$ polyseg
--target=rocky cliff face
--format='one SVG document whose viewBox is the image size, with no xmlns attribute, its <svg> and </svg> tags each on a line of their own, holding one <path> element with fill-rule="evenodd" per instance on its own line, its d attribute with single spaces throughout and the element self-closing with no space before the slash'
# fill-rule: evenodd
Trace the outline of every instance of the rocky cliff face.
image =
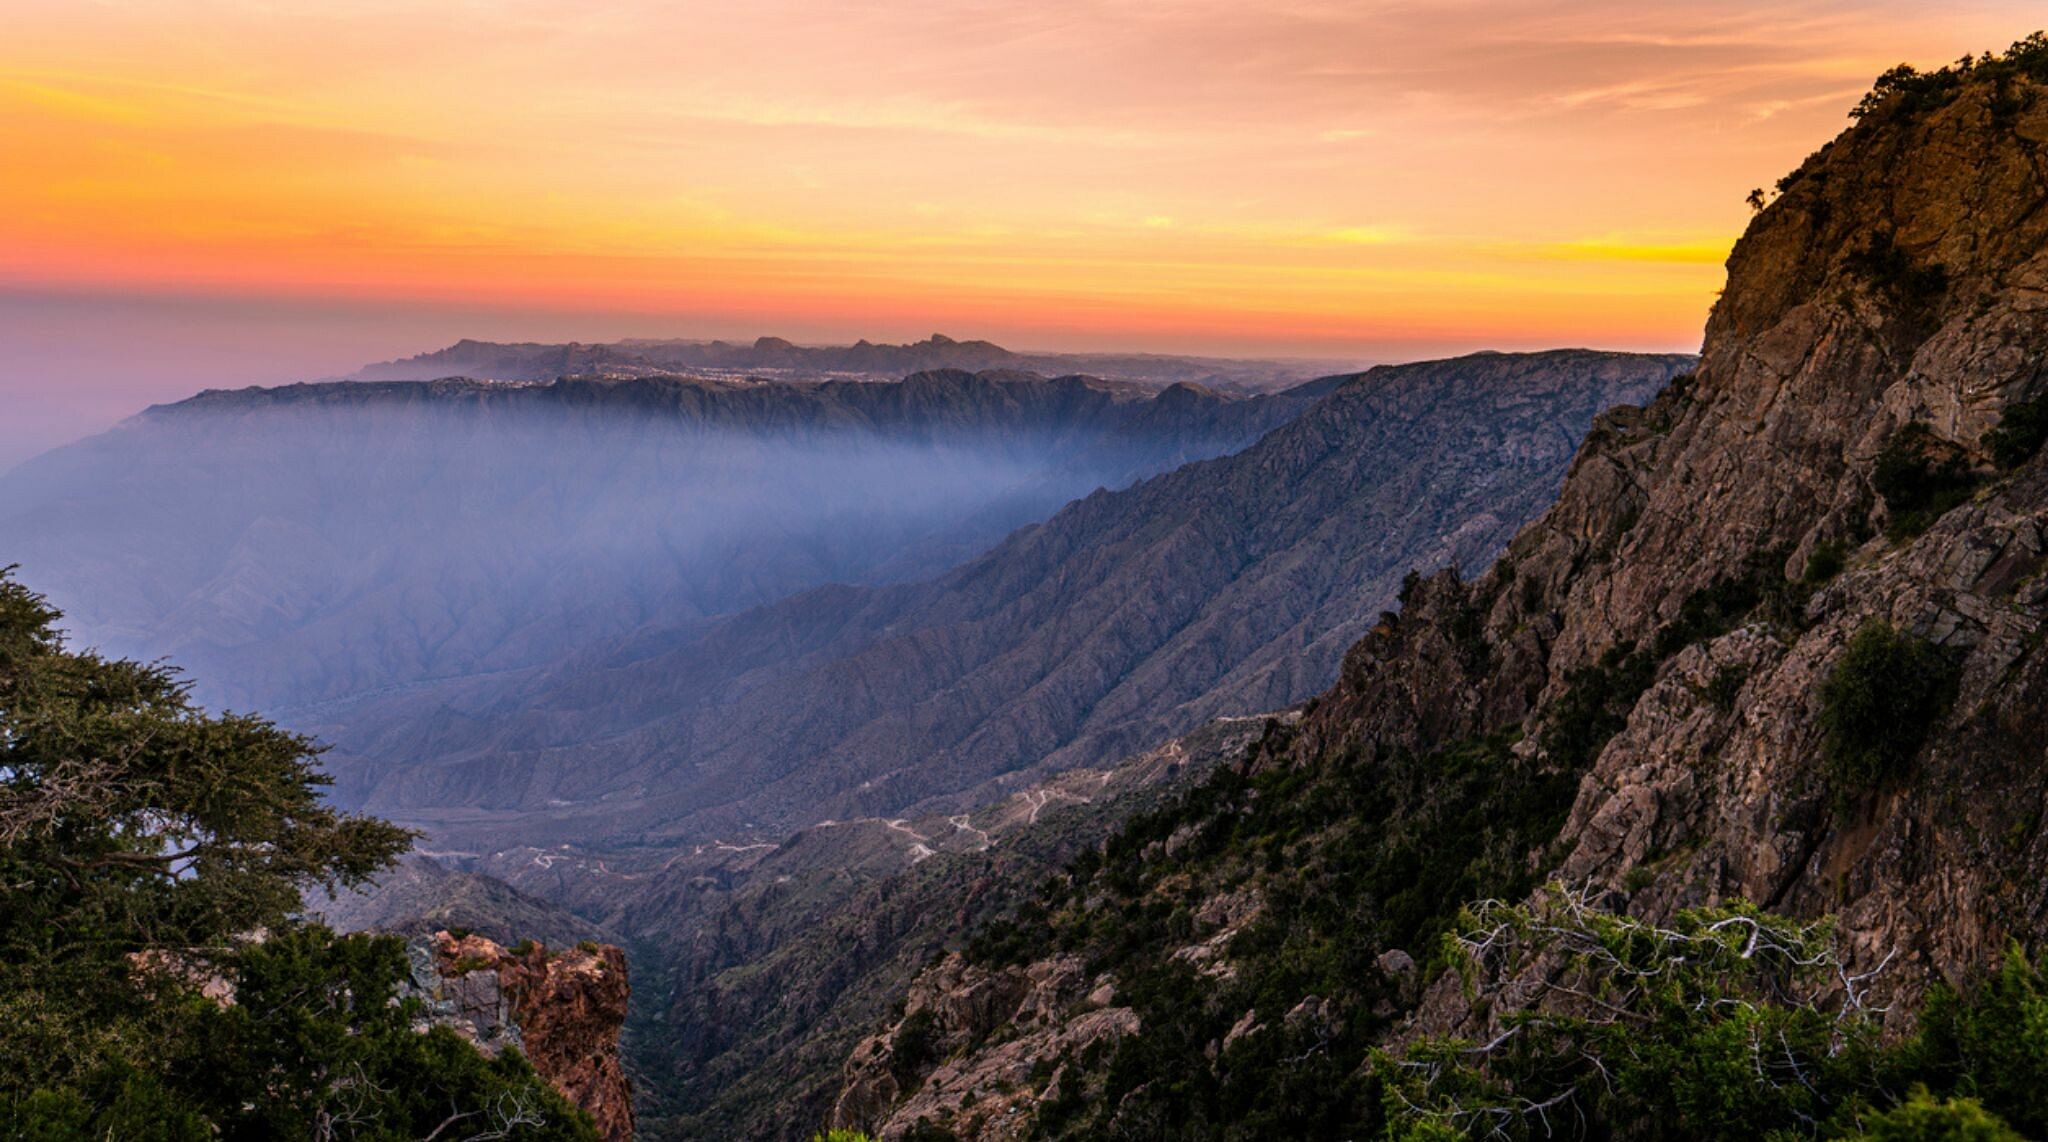
<svg viewBox="0 0 2048 1142">
<path fill-rule="evenodd" d="M 1501 663 L 1467 707 L 1471 728 L 1484 729 L 1515 709 L 1509 679 L 1534 706 L 1533 728 L 1556 723 L 1573 676 L 1619 645 L 1651 646 L 1706 589 L 1751 578 L 1800 585 L 1799 598 L 1775 622 L 1754 614 L 1669 656 L 1586 775 L 1560 839 L 1559 874 L 1618 888 L 1641 868 L 1656 875 L 1635 906 L 1654 917 L 1690 904 L 1740 897 L 1799 914 L 1837 913 L 1863 968 L 1894 952 L 1908 965 L 1892 979 L 1906 993 L 1943 974 L 1956 981 L 2013 933 L 2037 938 L 2048 912 L 1999 873 L 2038 851 L 2042 739 L 2022 729 L 2048 711 L 2040 685 L 2044 482 L 2039 461 L 1995 480 L 1984 440 L 2009 408 L 2040 395 L 2048 346 L 2048 103 L 2030 83 L 2018 97 L 1982 84 L 1930 113 L 1876 113 L 1802 166 L 1736 249 L 1694 381 L 1646 414 L 1612 419 L 1579 461 L 1558 507 L 1510 547 L 1510 563 L 1538 604 L 1524 608 L 1499 575 L 1474 587 Z M 1902 783 L 1848 790 L 1826 773 L 1822 686 L 1855 630 L 1877 619 L 1950 650 L 1959 664 L 1959 691 Z M 1986 483 L 1917 538 L 1900 536 L 1901 497 L 1883 495 L 1882 459 L 1913 424 Z M 1375 703 L 1385 669 L 1360 660 L 1339 705 Z M 1848 570 L 1827 582 L 1817 563 L 1841 556 Z M 1716 701 L 1710 683 L 1719 676 L 1735 693 Z"/>
<path fill-rule="evenodd" d="M 1966 982 L 2006 940 L 2048 941 L 2048 834 L 2043 834 L 2048 614 L 2048 460 L 2036 453 L 2048 327 L 2048 91 L 2023 77 L 1960 83 L 1944 99 L 1891 99 L 1802 166 L 1736 247 L 1698 369 L 1648 407 L 1603 417 L 1575 461 L 1557 502 L 1475 583 L 1444 575 L 1412 586 L 1403 609 L 1361 640 L 1295 735 L 1171 813 L 1133 826 L 1104 856 L 1034 902 L 1053 928 L 1020 955 L 946 970 L 1043 970 L 1075 953 L 1131 1003 L 1140 1028 L 1112 1052 L 1040 1055 L 1021 1107 L 1044 1130 L 1200 1133 L 1227 1121 L 1251 1136 L 1364 1120 L 1357 1076 L 1372 1045 L 1423 1032 L 1496 1030 L 1530 991 L 1513 979 L 1483 996 L 1416 969 L 1462 900 L 1526 894 L 1547 875 L 1610 890 L 1632 915 L 1663 922 L 1685 907 L 1744 899 L 1799 916 L 1836 915 L 1851 972 L 1880 971 L 1873 986 L 1902 1022 L 1931 981 Z M 970 1136 L 993 1136 L 964 1104 L 881 1104 L 870 1052 L 851 1061 L 842 1118 L 900 1138 L 922 1118 Z M 1023 1037 L 1002 1028 L 963 1043 L 947 1070 L 967 1073 Z M 1844 715 L 1843 687 L 1866 686 L 1888 698 Z"/>
<path fill-rule="evenodd" d="M 1037 1103 L 1062 1098 L 1061 1084 L 1079 1082 L 1057 1062 L 1047 1074 L 1046 1062 L 1096 1053 L 1141 1030 L 1141 1020 L 1132 1008 L 1117 1005 L 1114 981 L 1106 975 L 1091 975 L 1080 956 L 1066 956 L 1025 965 L 990 969 L 971 964 L 956 952 L 920 974 L 908 989 L 902 1022 L 889 1033 L 864 1040 L 847 1060 L 847 1082 L 833 1110 L 834 1120 L 880 1122 L 885 1137 L 901 1123 L 941 1120 L 957 1135 L 1006 1141 L 1031 1137 Z M 986 1050 L 969 1050 L 1000 1033 L 1002 1041 Z"/>
<path fill-rule="evenodd" d="M 554 954 L 530 941 L 510 950 L 484 937 L 443 932 L 413 941 L 415 994 L 427 1004 L 430 1020 L 454 1028 L 491 1055 L 511 1046 L 523 1052 L 538 1073 L 569 1101 L 592 1116 L 601 1137 L 611 1142 L 625 1142 L 635 1134 L 630 1087 L 620 1060 L 620 1036 L 630 993 L 625 956 L 618 947 L 588 943 Z"/>
</svg>

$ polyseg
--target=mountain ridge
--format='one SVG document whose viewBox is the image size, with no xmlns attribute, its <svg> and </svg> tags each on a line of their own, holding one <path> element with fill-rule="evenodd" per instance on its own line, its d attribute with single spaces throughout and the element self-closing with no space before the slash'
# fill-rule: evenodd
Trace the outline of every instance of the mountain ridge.
<svg viewBox="0 0 2048 1142">
<path fill-rule="evenodd" d="M 821 380 L 836 377 L 892 377 L 935 369 L 1032 371 L 1052 375 L 1096 373 L 1125 384 L 1154 388 L 1189 380 L 1248 393 L 1270 391 L 1338 372 L 1333 362 L 1215 358 L 1168 354 L 1017 352 L 984 340 L 958 340 L 935 333 L 924 341 L 904 344 L 798 345 L 784 338 L 764 336 L 750 343 L 639 338 L 607 343 L 505 343 L 464 339 L 441 349 L 363 367 L 350 378 L 363 381 L 428 380 L 468 375 L 508 381 L 546 381 L 565 376 L 589 375 L 626 377 L 682 372 L 743 382 L 748 379 Z"/>
</svg>

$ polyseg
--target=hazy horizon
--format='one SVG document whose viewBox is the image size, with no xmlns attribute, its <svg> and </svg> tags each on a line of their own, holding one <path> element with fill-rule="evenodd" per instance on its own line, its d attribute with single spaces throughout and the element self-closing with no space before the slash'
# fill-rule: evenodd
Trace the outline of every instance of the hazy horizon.
<svg viewBox="0 0 2048 1142">
<path fill-rule="evenodd" d="M 1693 350 L 1754 187 L 1767 187 L 1838 130 L 1875 75 L 1901 60 L 1925 67 L 2007 44 L 2042 22 L 2037 6 L 1994 0 L 1927 8 L 1899 0 L 1661 5 L 1549 0 L 1421 5 L 1310 0 L 1272 11 L 1209 0 L 1009 4 L 940 0 L 863 7 L 781 0 L 736 7 L 626 3 L 598 13 L 562 0 L 516 0 L 457 8 L 415 0 L 339 6 L 209 0 L 122 7 L 25 0 L 0 51 L 0 301 L 0 468 L 196 389 L 306 380 L 472 338 L 541 341 L 777 335 L 811 343 L 917 340 L 935 331 L 1023 350 L 1112 350 L 1389 361 L 1567 345 L 1663 351 Z"/>
<path fill-rule="evenodd" d="M 0 424 L 0 473 L 41 453 L 95 434 L 152 405 L 181 400 L 205 389 L 277 385 L 342 377 L 370 364 L 440 349 L 464 340 L 608 343 L 632 338 L 751 341 L 774 335 L 804 344 L 843 345 L 859 341 L 912 343 L 938 332 L 961 340 L 987 339 L 1019 353 L 1144 353 L 1244 360 L 1326 361 L 1334 372 L 1494 349 L 1504 351 L 1583 347 L 1652 352 L 1693 352 L 1693 345 L 1604 345 L 1561 342 L 1490 343 L 1469 339 L 1364 342 L 1348 352 L 1340 345 L 1069 336 L 1020 328 L 993 332 L 905 318 L 882 330 L 792 320 L 780 326 L 633 314 L 561 314 L 503 309 L 177 295 L 54 293 L 0 289 L 0 341 L 9 351 L 0 361 L 0 391 L 9 394 L 11 412 Z"/>
</svg>

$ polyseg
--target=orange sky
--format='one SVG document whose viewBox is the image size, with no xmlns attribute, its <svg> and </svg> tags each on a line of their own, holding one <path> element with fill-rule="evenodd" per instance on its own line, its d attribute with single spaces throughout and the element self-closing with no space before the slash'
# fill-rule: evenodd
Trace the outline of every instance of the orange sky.
<svg viewBox="0 0 2048 1142">
<path fill-rule="evenodd" d="M 383 305 L 393 320 L 360 322 L 362 358 L 413 352 L 459 336 L 784 335 L 813 340 L 916 337 L 935 329 L 1035 348 L 1118 347 L 1377 358 L 1489 345 L 1693 348 L 1751 186 L 1769 183 L 1845 124 L 1844 112 L 1883 67 L 2001 46 L 2048 19 L 2023 3 L 1323 2 L 1319 0 L 750 0 L 740 3 L 447 0 L 10 0 L 0 50 L 0 310 L 21 298 L 209 299 L 231 343 L 235 300 L 359 313 Z"/>
</svg>

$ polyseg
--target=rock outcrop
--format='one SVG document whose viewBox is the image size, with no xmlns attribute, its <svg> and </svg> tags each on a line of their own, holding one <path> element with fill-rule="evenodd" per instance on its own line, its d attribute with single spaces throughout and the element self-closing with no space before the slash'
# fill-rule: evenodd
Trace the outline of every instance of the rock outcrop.
<svg viewBox="0 0 2048 1142">
<path fill-rule="evenodd" d="M 1064 1089 L 1080 1081 L 1059 1066 L 1044 1071 L 1043 1061 L 1106 1047 L 1142 1029 L 1135 1011 L 1115 1004 L 1115 988 L 1107 978 L 1091 977 L 1078 957 L 1063 957 L 1019 968 L 982 969 L 954 953 L 920 975 L 909 990 L 903 1018 L 886 1031 L 861 1042 L 848 1061 L 845 1087 L 834 1110 L 834 1121 L 874 1122 L 876 1138 L 893 1142 L 926 1123 L 942 1120 L 956 1133 L 1005 1142 L 1028 1137 L 1039 1102 L 1073 1096 Z M 977 1050 L 998 1029 L 1007 1033 L 999 1046 Z"/>
<path fill-rule="evenodd" d="M 630 1087 L 620 1059 L 620 1032 L 626 1018 L 630 991 L 625 954 L 615 946 L 586 943 L 554 954 L 532 941 L 509 950 L 484 937 L 441 932 L 408 945 L 414 962 L 413 992 L 426 1005 L 428 1021 L 453 1028 L 493 1056 L 508 1047 L 521 1051 L 545 1079 L 570 1102 L 591 1115 L 601 1136 L 611 1142 L 633 1138 L 634 1118 Z"/>
<path fill-rule="evenodd" d="M 1176 1002 L 1137 1011 L 1147 1037 L 1170 1010 L 1182 1043 L 1121 1054 L 1121 1087 L 1084 1113 L 1091 1131 L 1170 1132 L 1253 1114 L 1272 1133 L 1283 1055 L 1326 1082 L 1297 1101 L 1320 1114 L 1370 1114 L 1341 1095 L 1373 1045 L 1430 1032 L 1490 1037 L 1535 990 L 1512 978 L 1476 997 L 1455 973 L 1418 981 L 1413 962 L 1469 898 L 1523 894 L 1549 875 L 1607 892 L 1636 917 L 1663 922 L 1687 907 L 1749 901 L 1799 917 L 1835 916 L 1847 973 L 1874 972 L 1868 995 L 1904 1024 L 1931 983 L 1967 984 L 2009 941 L 2048 942 L 2048 737 L 2048 456 L 2038 453 L 2048 362 L 2048 86 L 2006 72 L 1993 82 L 1965 75 L 1940 96 L 1883 101 L 1791 175 L 1734 251 L 1698 369 L 1648 406 L 1603 416 L 1575 460 L 1558 501 L 1475 583 L 1446 574 L 1410 583 L 1403 610 L 1363 637 L 1295 733 L 1161 823 L 1111 845 L 1114 876 L 1083 868 L 1035 903 L 1057 928 L 1026 963 L 1085 950 L 1127 995 L 1164 989 Z M 1883 767 L 1842 762 L 1854 724 L 1828 711 L 1852 641 L 1909 646 L 1911 669 L 1850 682 L 1939 697 L 1876 704 Z M 1249 891 L 1268 901 L 1251 937 L 1224 941 L 1202 988 L 1153 967 L 1224 924 L 1208 905 Z M 1173 909 L 1188 917 L 1113 940 L 1096 934 Z M 893 1123 L 895 1111 L 848 1098 L 847 1123 Z M 1194 858 L 1172 852 L 1165 828 L 1213 840 Z M 1011 1041 L 999 1035 L 945 1065 L 960 1071 Z M 1321 1026 L 1288 1026 L 1309 1003 Z"/>
</svg>

